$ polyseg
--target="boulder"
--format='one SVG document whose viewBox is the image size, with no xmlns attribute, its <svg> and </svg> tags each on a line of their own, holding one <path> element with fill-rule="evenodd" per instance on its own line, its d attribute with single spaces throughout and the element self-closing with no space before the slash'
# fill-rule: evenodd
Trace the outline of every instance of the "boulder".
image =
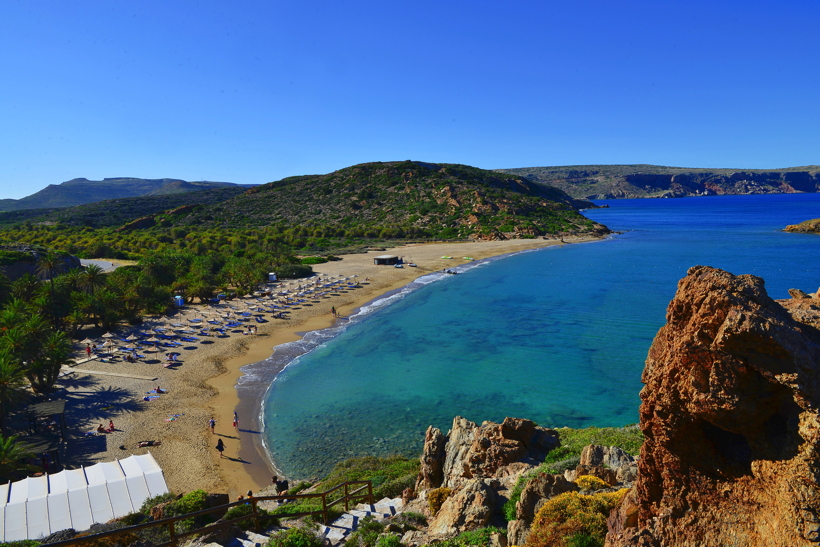
<svg viewBox="0 0 820 547">
<path fill-rule="evenodd" d="M 477 479 L 467 479 L 458 491 L 445 500 L 438 512 L 430 523 L 427 533 L 431 537 L 445 538 L 454 536 L 461 532 L 487 526 L 494 509 L 497 495 L 491 486 L 489 480 Z"/>
<path fill-rule="evenodd" d="M 792 299 L 805 299 L 810 298 L 810 295 L 803 291 L 799 289 L 789 289 L 788 292 Z"/>
<path fill-rule="evenodd" d="M 579 487 L 575 484 L 566 480 L 562 475 L 555 475 L 544 473 L 528 482 L 521 492 L 520 498 L 516 505 L 516 518 L 527 523 L 531 523 L 538 508 L 541 501 L 555 496 L 562 493 L 572 491 L 578 491 Z M 518 545 L 521 544 L 513 541 L 513 544 Z"/>
<path fill-rule="evenodd" d="M 529 534 L 531 523 L 524 520 L 513 520 L 508 522 L 507 529 L 507 540 L 510 545 L 524 545 Z"/>
<path fill-rule="evenodd" d="M 634 491 L 610 516 L 607 546 L 650 545 L 706 547 L 723 545 L 768 547 L 816 545 L 820 538 L 820 466 L 816 465 L 820 441 L 820 330 L 798 321 L 766 294 L 763 279 L 749 275 L 736 276 L 710 267 L 696 266 L 679 282 L 677 292 L 667 311 L 667 321 L 652 342 L 642 379 L 640 426 L 645 436 Z"/>
<path fill-rule="evenodd" d="M 578 465 L 575 470 L 574 479 L 575 481 L 579 477 L 586 475 L 593 476 L 599 478 L 611 486 L 617 485 L 618 483 L 616 472 L 609 468 L 600 465 L 596 466 Z"/>
<path fill-rule="evenodd" d="M 617 472 L 617 470 L 624 466 L 634 465 L 636 459 L 620 448 L 612 446 L 588 445 L 582 450 L 579 464 L 591 467 L 602 466 L 607 467 Z"/>
</svg>

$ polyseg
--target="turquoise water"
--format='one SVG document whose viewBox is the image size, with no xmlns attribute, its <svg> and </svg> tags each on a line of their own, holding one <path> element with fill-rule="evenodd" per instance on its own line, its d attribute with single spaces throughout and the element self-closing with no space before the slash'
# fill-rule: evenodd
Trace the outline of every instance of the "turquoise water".
<svg viewBox="0 0 820 547">
<path fill-rule="evenodd" d="M 651 341 L 664 320 L 666 307 L 689 266 L 703 264 L 765 277 L 769 294 L 782 299 L 792 287 L 814 292 L 820 284 L 820 236 L 782 233 L 782 226 L 820 216 L 820 194 L 763 196 L 735 196 L 665 200 L 611 200 L 610 208 L 586 212 L 589 217 L 623 233 L 602 242 L 565 246 L 518 254 L 476 265 L 456 276 L 431 275 L 409 289 L 367 309 L 342 328 L 310 335 L 304 341 L 276 351 L 275 358 L 293 360 L 269 387 L 263 412 L 265 442 L 277 466 L 289 477 L 306 478 L 323 474 L 335 463 L 355 455 L 420 454 L 425 429 L 432 424 L 446 431 L 456 414 L 478 422 L 512 416 L 529 418 L 548 426 L 617 426 L 637 422 L 641 371 Z M 249 379 L 263 371 L 272 361 L 248 367 Z"/>
</svg>

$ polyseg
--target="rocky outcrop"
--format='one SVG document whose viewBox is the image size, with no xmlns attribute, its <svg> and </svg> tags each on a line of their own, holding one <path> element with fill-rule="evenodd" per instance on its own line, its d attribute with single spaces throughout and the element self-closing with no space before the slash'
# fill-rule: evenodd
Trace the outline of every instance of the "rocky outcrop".
<svg viewBox="0 0 820 547">
<path fill-rule="evenodd" d="M 789 225 L 784 228 L 784 231 L 788 232 L 807 233 L 813 233 L 815 234 L 820 233 L 820 219 L 812 219 L 800 223 L 795 225 Z"/>
<path fill-rule="evenodd" d="M 661 328 L 651 346 L 642 379 L 640 426 L 646 438 L 640 454 L 635 491 L 610 515 L 607 546 L 785 546 L 815 545 L 820 539 L 820 468 L 817 456 L 820 445 L 820 330 L 794 319 L 785 308 L 771 299 L 765 291 L 762 279 L 748 275 L 736 276 L 713 268 L 696 266 L 679 283 L 677 293 L 667 309 L 667 324 Z"/>
<path fill-rule="evenodd" d="M 461 532 L 487 526 L 494 511 L 497 495 L 491 484 L 491 479 L 470 479 L 465 481 L 459 491 L 446 499 L 430 524 L 428 530 L 430 536 L 442 538 L 454 536 Z"/>
<path fill-rule="evenodd" d="M 506 418 L 502 424 L 485 422 L 480 426 L 462 417 L 456 417 L 446 438 L 435 428 L 428 428 L 424 449 L 421 459 L 421 468 L 417 482 L 417 490 L 424 488 L 436 488 L 442 486 L 455 489 L 467 480 L 474 478 L 502 477 L 518 473 L 525 468 L 541 461 L 548 452 L 560 443 L 555 431 L 537 426 L 530 420 Z M 515 473 L 506 472 L 511 465 Z M 522 462 L 525 466 L 514 466 Z"/>
</svg>

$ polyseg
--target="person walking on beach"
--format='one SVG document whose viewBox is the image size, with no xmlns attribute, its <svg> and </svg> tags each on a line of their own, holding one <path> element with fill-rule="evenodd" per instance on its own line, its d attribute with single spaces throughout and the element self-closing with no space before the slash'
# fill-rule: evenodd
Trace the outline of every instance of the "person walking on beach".
<svg viewBox="0 0 820 547">
<path fill-rule="evenodd" d="M 234 412 L 233 421 L 232 425 L 236 429 L 234 430 L 238 430 L 238 417 L 237 412 Z"/>
<path fill-rule="evenodd" d="M 337 317 L 337 312 L 335 306 L 332 306 L 332 309 L 331 309 L 333 317 Z"/>
<path fill-rule="evenodd" d="M 219 438 L 216 445 L 216 449 L 220 454 L 220 458 L 224 457 L 223 451 L 224 453 L 225 447 L 225 446 L 221 438 Z"/>
<path fill-rule="evenodd" d="M 86 350 L 87 358 L 90 358 L 91 354 L 91 349 L 90 345 L 87 345 Z"/>
<path fill-rule="evenodd" d="M 215 433 L 215 426 L 216 422 L 214 418 L 212 417 L 211 417 L 208 423 L 210 429 L 212 434 Z"/>
</svg>

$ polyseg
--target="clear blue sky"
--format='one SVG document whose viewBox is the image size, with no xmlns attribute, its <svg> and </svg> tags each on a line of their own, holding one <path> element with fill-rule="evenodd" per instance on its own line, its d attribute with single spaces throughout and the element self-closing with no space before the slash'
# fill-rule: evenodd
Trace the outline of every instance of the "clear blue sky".
<svg viewBox="0 0 820 547">
<path fill-rule="evenodd" d="M 2 0 L 0 16 L 0 197 L 18 198 L 69 179 L 126 176 L 262 183 L 292 175 L 324 173 L 361 162 L 411 159 L 491 168 L 598 163 L 644 163 L 696 167 L 776 168 L 820 163 L 817 134 L 820 118 L 820 1 L 788 1 L 513 1 L 200 1 L 174 0 L 161 2 Z"/>
</svg>

